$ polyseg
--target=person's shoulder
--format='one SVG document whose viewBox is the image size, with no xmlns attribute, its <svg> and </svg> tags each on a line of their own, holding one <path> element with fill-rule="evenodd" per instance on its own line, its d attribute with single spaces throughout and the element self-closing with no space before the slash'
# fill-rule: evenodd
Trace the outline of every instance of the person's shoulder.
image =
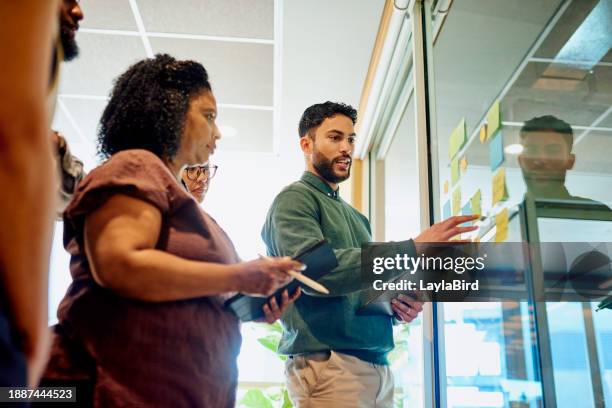
<svg viewBox="0 0 612 408">
<path fill-rule="evenodd" d="M 284 187 L 277 195 L 276 199 L 282 199 L 294 196 L 299 196 L 310 195 L 310 190 L 306 184 L 298 180 Z"/>
<path fill-rule="evenodd" d="M 114 154 L 99 166 L 92 170 L 92 176 L 103 174 L 132 175 L 148 175 L 149 177 L 164 178 L 172 176 L 169 170 L 158 156 L 148 150 L 140 149 L 128 149 Z"/>
<path fill-rule="evenodd" d="M 274 200 L 273 205 L 274 208 L 281 206 L 285 207 L 290 206 L 293 208 L 299 207 L 315 201 L 316 200 L 315 195 L 306 184 L 298 180 L 284 187 L 277 195 Z"/>
<path fill-rule="evenodd" d="M 165 167 L 164 163 L 158 156 L 151 152 L 147 150 L 141 149 L 129 149 L 122 151 L 118 152 L 112 155 L 104 164 L 127 163 L 143 165 L 154 167 L 159 167 L 157 166 Z"/>
<path fill-rule="evenodd" d="M 363 221 L 367 223 L 369 223 L 369 221 L 367 217 L 354 207 L 343 199 L 341 197 L 340 199 L 341 201 L 345 207 L 357 217 L 361 219 Z"/>
</svg>

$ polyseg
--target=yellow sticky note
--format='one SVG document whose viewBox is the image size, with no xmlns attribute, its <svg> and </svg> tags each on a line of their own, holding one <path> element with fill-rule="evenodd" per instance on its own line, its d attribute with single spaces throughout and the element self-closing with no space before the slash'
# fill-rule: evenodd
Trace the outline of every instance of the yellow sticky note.
<svg viewBox="0 0 612 408">
<path fill-rule="evenodd" d="M 466 141 L 466 124 L 465 119 L 462 119 L 458 125 L 453 131 L 449 139 L 449 159 L 453 159 L 453 158 L 465 143 Z"/>
<path fill-rule="evenodd" d="M 470 200 L 471 208 L 473 214 L 478 214 L 478 215 L 482 214 L 481 199 L 481 191 L 479 188 L 475 194 L 474 194 Z"/>
<path fill-rule="evenodd" d="M 479 134 L 479 138 L 481 143 L 485 143 L 487 139 L 487 124 L 483 124 L 480 129 Z"/>
<path fill-rule="evenodd" d="M 468 162 L 466 157 L 462 157 L 459 163 L 460 171 L 461 169 L 461 174 L 464 174 L 467 170 L 468 166 Z"/>
<path fill-rule="evenodd" d="M 490 138 L 500 129 L 501 125 L 500 104 L 498 100 L 494 102 L 487 115 L 487 138 Z"/>
<path fill-rule="evenodd" d="M 459 160 L 456 158 L 451 161 L 450 167 L 451 165 L 451 183 L 453 187 L 458 181 L 460 176 L 459 169 Z"/>
<path fill-rule="evenodd" d="M 496 231 L 495 236 L 495 242 L 502 242 L 506 240 L 508 236 L 508 229 L 509 217 L 508 210 L 506 207 L 495 216 Z"/>
<path fill-rule="evenodd" d="M 445 180 L 444 185 L 444 194 L 448 194 L 449 190 L 449 181 L 447 180 Z"/>
<path fill-rule="evenodd" d="M 454 216 L 459 214 L 461 210 L 461 191 L 459 187 L 458 187 L 454 190 L 452 198 L 452 215 Z"/>
<path fill-rule="evenodd" d="M 498 202 L 506 200 L 508 198 L 508 194 L 505 179 L 505 170 L 506 169 L 502 168 L 497 171 L 493 177 L 492 190 L 493 194 L 492 195 L 492 205 L 495 206 Z"/>
</svg>

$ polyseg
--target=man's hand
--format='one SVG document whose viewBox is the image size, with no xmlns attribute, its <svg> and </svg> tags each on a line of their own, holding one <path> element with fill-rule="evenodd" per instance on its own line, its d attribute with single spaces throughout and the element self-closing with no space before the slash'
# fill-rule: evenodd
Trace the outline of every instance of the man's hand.
<svg viewBox="0 0 612 408">
<path fill-rule="evenodd" d="M 301 294 L 301 287 L 298 287 L 294 293 L 290 297 L 286 288 L 282 293 L 282 301 L 280 307 L 279 307 L 275 297 L 273 296 L 263 307 L 265 317 L 255 320 L 258 322 L 266 322 L 271 324 L 278 320 L 290 304 L 294 302 Z"/>
<path fill-rule="evenodd" d="M 404 323 L 408 323 L 415 319 L 418 315 L 423 309 L 423 302 L 416 301 L 407 296 L 403 294 L 399 294 L 398 298 L 391 300 L 391 306 L 396 316 L 399 321 Z"/>
<path fill-rule="evenodd" d="M 479 218 L 479 215 L 468 215 L 464 216 L 452 216 L 445 220 L 435 224 L 421 232 L 414 240 L 417 253 L 423 253 L 423 244 L 439 242 L 449 242 L 454 237 L 460 234 L 470 232 L 478 229 L 478 226 L 461 227 L 458 225 L 468 222 L 473 221 Z M 465 243 L 470 242 L 470 240 L 457 240 L 452 243 Z"/>
</svg>

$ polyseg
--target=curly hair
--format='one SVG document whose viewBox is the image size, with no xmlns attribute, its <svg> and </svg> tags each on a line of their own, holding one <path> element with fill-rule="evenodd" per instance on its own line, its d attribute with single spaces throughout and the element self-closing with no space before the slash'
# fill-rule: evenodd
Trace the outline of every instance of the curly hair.
<svg viewBox="0 0 612 408">
<path fill-rule="evenodd" d="M 338 115 L 344 115 L 351 119 L 353 124 L 355 124 L 357 117 L 357 111 L 351 106 L 347 104 L 327 101 L 323 103 L 312 105 L 305 110 L 300 120 L 298 128 L 299 137 L 302 138 L 318 127 L 326 119 Z"/>
<path fill-rule="evenodd" d="M 116 79 L 109 101 L 101 117 L 98 135 L 98 151 L 102 158 L 106 158 L 120 151 L 131 149 L 144 149 L 150 151 L 158 156 L 171 158 L 175 156 L 179 148 L 185 120 L 191 98 L 211 89 L 207 72 L 200 63 L 189 60 L 178 60 L 166 54 L 159 54 L 152 58 L 143 60 L 134 64 L 124 73 Z"/>
</svg>

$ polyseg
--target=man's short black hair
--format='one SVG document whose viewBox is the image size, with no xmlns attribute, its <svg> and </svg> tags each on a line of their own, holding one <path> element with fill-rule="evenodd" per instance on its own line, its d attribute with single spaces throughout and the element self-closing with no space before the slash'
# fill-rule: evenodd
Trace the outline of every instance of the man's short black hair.
<svg viewBox="0 0 612 408">
<path fill-rule="evenodd" d="M 165 157 L 172 158 L 178 151 L 185 121 L 191 98 L 198 96 L 203 92 L 211 90 L 207 72 L 200 63 L 189 60 L 178 60 L 166 54 L 159 54 L 152 58 L 143 60 L 133 65 L 116 80 L 110 99 L 102 115 L 98 135 L 98 149 L 101 156 L 105 158 L 120 151 L 130 149 L 146 149 L 161 158 Z"/>
<path fill-rule="evenodd" d="M 305 110 L 300 120 L 298 129 L 299 137 L 302 138 L 318 127 L 326 119 L 338 115 L 343 115 L 351 119 L 352 123 L 355 124 L 357 119 L 357 111 L 351 106 L 347 104 L 327 101 L 323 103 L 312 105 Z"/>
<path fill-rule="evenodd" d="M 526 121 L 520 131 L 520 135 L 521 141 L 525 138 L 527 133 L 543 131 L 552 131 L 561 134 L 568 148 L 571 153 L 573 145 L 573 131 L 570 125 L 566 122 L 552 115 L 544 115 L 546 116 L 536 117 Z"/>
</svg>

